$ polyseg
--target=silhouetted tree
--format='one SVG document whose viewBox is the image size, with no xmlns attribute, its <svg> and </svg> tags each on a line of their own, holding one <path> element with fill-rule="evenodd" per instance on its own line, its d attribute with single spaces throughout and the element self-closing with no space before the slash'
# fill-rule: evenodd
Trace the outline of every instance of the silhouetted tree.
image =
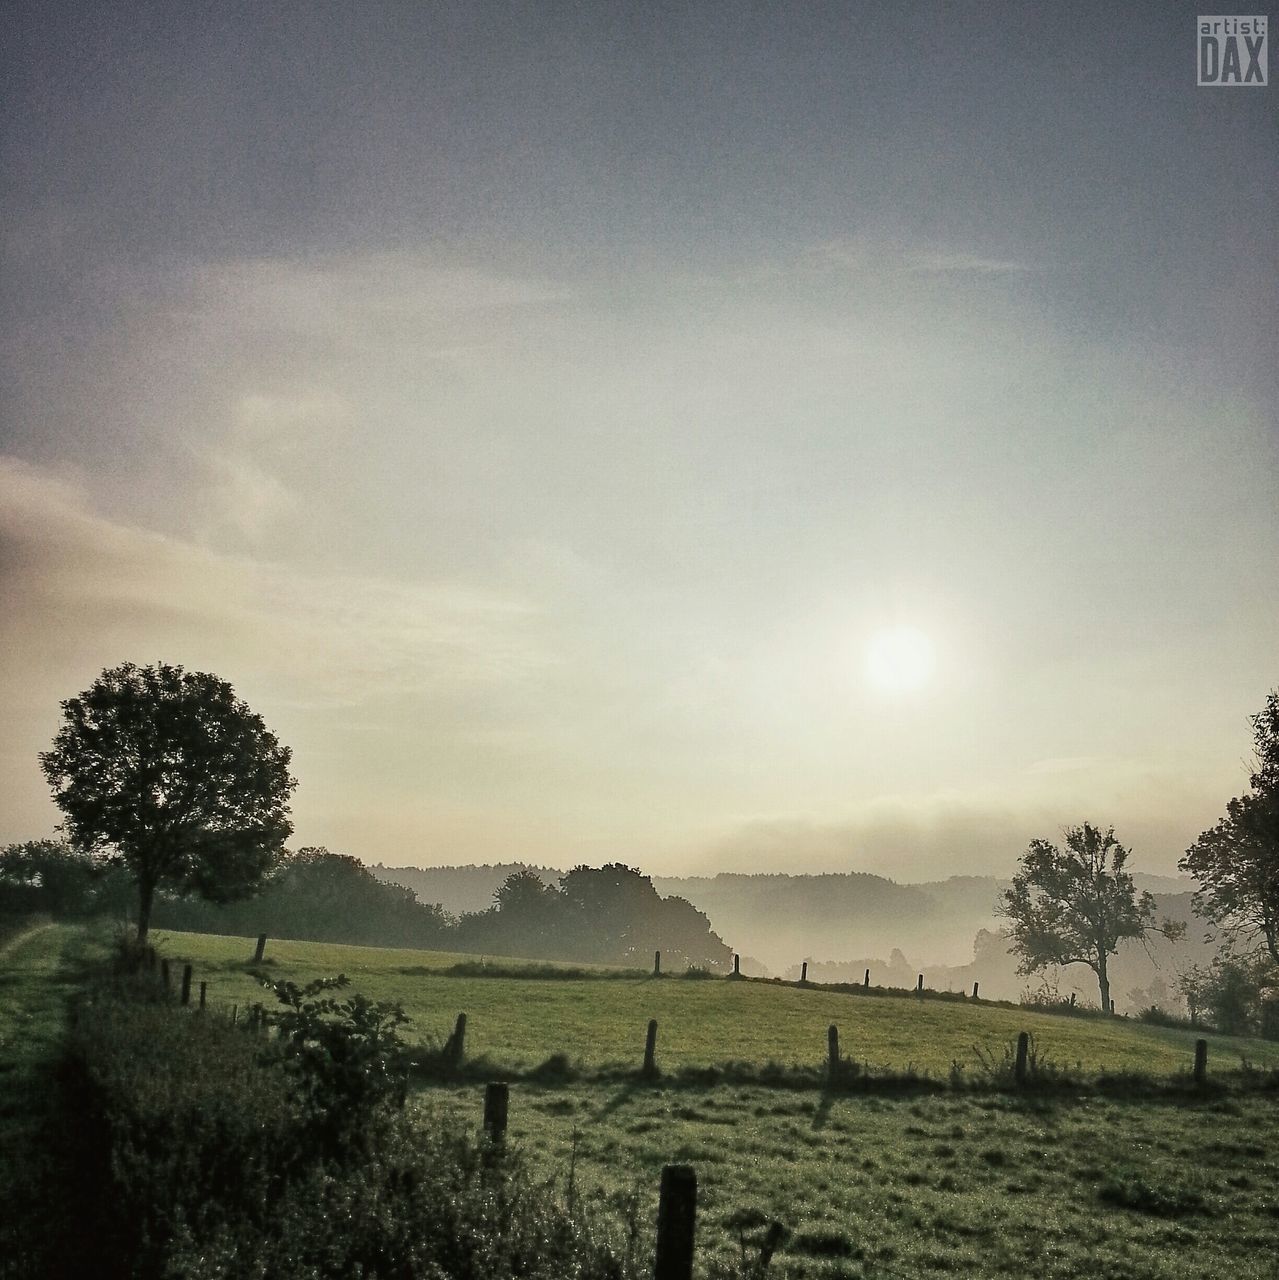
<svg viewBox="0 0 1279 1280">
<path fill-rule="evenodd" d="M 1274 965 L 1279 965 L 1279 692 L 1271 691 L 1262 711 L 1251 718 L 1256 756 L 1249 794 L 1229 800 L 1223 820 L 1203 833 L 1180 861 L 1180 868 L 1195 877 L 1202 888 L 1195 898 L 1196 910 L 1222 928 L 1232 940 L 1258 940 Z"/>
<path fill-rule="evenodd" d="M 566 917 L 567 905 L 563 895 L 553 887 L 548 885 L 533 870 L 524 869 L 511 873 L 494 894 L 494 917 L 490 923 L 494 936 L 501 940 L 503 950 L 532 957 L 549 957 L 555 954 Z"/>
<path fill-rule="evenodd" d="M 45 912 L 57 916 L 79 916 L 93 911 L 98 877 L 94 859 L 88 854 L 74 849 L 64 840 L 37 840 L 9 845 L 0 851 L 0 912 Z"/>
<path fill-rule="evenodd" d="M 1018 973 L 1029 974 L 1054 965 L 1087 964 L 1097 976 L 1103 1013 L 1111 1012 L 1108 961 L 1123 939 L 1139 938 L 1155 927 L 1153 894 L 1137 893 L 1132 875 L 1125 869 L 1130 852 L 1115 839 L 1113 828 L 1103 831 L 1087 824 L 1064 831 L 1064 850 L 1043 839 L 1032 841 L 996 912 L 1009 920 L 1008 934 L 1012 949 L 1019 956 Z M 1174 937 L 1185 928 L 1168 921 L 1161 927 L 1166 936 Z"/>
<path fill-rule="evenodd" d="M 309 847 L 283 856 L 251 901 L 217 905 L 186 899 L 173 900 L 160 893 L 154 913 L 155 923 L 164 927 L 250 935 L 267 931 L 271 936 L 368 945 L 434 948 L 452 945 L 455 922 L 440 906 L 422 903 L 410 888 L 380 880 L 358 859 L 319 847 Z"/>
<path fill-rule="evenodd" d="M 223 902 L 252 892 L 279 858 L 290 829 L 287 800 L 296 783 L 288 771 L 291 755 L 223 679 L 163 664 L 143 667 L 127 663 L 104 672 L 87 691 L 62 703 L 63 723 L 50 750 L 39 757 L 72 845 L 130 870 L 138 889 L 138 941 L 145 941 L 158 886 Z"/>
</svg>

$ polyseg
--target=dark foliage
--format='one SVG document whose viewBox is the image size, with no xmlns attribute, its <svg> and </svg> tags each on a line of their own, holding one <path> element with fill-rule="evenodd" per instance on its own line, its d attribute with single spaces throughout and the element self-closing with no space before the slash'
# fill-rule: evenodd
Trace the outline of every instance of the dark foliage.
<svg viewBox="0 0 1279 1280">
<path fill-rule="evenodd" d="M 62 703 L 62 727 L 40 761 L 72 846 L 128 869 L 138 888 L 138 938 L 146 938 L 156 889 L 161 888 L 227 902 L 251 893 L 278 859 L 290 830 L 287 801 L 296 784 L 289 772 L 290 754 L 223 679 L 165 664 L 143 667 L 128 663 L 104 671 L 87 691 Z"/>
<path fill-rule="evenodd" d="M 1229 800 L 1225 817 L 1213 829 L 1203 832 L 1179 865 L 1198 880 L 1203 888 L 1196 896 L 1196 907 L 1204 916 L 1219 926 L 1231 941 L 1260 944 L 1274 965 L 1279 967 L 1279 692 L 1271 691 L 1261 712 L 1252 717 L 1255 757 L 1249 794 Z"/>
<path fill-rule="evenodd" d="M 306 848 L 284 856 L 255 899 L 221 906 L 192 900 L 162 899 L 155 909 L 156 924 L 167 928 L 255 936 L 262 931 L 276 937 L 343 943 L 430 949 L 452 947 L 455 922 L 438 907 L 419 902 L 412 890 L 378 880 L 358 859 L 319 848 Z"/>
<path fill-rule="evenodd" d="M 548 885 L 532 871 L 516 871 L 500 886 L 489 911 L 464 915 L 459 922 L 456 947 L 465 951 L 583 962 L 648 967 L 658 949 L 670 970 L 698 965 L 722 972 L 731 958 L 731 949 L 712 931 L 708 917 L 680 897 L 661 898 L 649 877 L 620 863 L 597 868 L 578 866 L 561 878 L 558 888 Z"/>
<path fill-rule="evenodd" d="M 583 1211 L 567 1214 L 548 1189 L 531 1178 L 521 1158 L 436 1119 L 411 1123 L 401 1112 L 397 1011 L 333 995 L 335 980 L 304 990 L 280 984 L 273 1030 L 251 1030 L 169 1005 L 145 966 L 105 981 L 79 1012 L 62 1078 L 61 1114 L 75 1118 L 74 1150 L 67 1136 L 62 1183 L 40 1211 L 48 1222 L 53 1210 L 75 1222 L 75 1232 L 43 1232 L 38 1218 L 26 1224 L 22 1275 L 243 1280 L 268 1276 L 289 1280 L 327 1276 L 408 1276 L 432 1280 L 563 1280 L 627 1280 L 642 1273 L 625 1230 L 604 1231 Z"/>
</svg>

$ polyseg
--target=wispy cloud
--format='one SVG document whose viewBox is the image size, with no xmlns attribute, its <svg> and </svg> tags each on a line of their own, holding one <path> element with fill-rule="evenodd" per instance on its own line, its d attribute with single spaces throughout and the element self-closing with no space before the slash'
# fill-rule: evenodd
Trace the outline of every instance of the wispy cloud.
<svg viewBox="0 0 1279 1280">
<path fill-rule="evenodd" d="M 63 686 L 94 675 L 94 668 L 126 657 L 147 660 L 156 654 L 220 671 L 250 670 L 296 704 L 351 704 L 367 697 L 416 695 L 441 698 L 532 677 L 547 660 L 527 627 L 533 612 L 525 602 L 466 584 L 394 582 L 350 575 L 302 573 L 279 563 L 216 553 L 191 542 L 159 535 L 96 515 L 75 483 L 13 459 L 0 456 L 0 591 L 7 603 L 3 630 L 25 684 L 43 674 Z M 65 628 L 74 615 L 74 634 Z"/>
<path fill-rule="evenodd" d="M 1015 260 L 989 257 L 967 252 L 918 252 L 905 255 L 906 266 L 909 271 L 919 274 L 940 274 L 1015 275 L 1033 271 L 1038 269 L 1030 264 Z"/>
</svg>

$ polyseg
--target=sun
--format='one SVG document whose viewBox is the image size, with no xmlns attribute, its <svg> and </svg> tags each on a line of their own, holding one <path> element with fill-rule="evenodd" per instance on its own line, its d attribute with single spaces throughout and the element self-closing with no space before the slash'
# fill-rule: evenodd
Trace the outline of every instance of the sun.
<svg viewBox="0 0 1279 1280">
<path fill-rule="evenodd" d="M 896 626 L 878 630 L 871 638 L 866 651 L 866 676 L 871 685 L 885 693 L 904 693 L 916 691 L 926 685 L 933 674 L 936 664 L 933 644 L 925 633 L 913 626 Z"/>
</svg>

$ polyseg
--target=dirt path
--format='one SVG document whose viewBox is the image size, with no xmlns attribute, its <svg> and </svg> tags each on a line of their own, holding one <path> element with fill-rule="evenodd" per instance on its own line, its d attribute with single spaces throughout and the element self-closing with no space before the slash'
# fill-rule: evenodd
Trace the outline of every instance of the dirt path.
<svg viewBox="0 0 1279 1280">
<path fill-rule="evenodd" d="M 56 927 L 55 922 L 49 921 L 24 930 L 19 933 L 0 946 L 0 962 L 7 960 L 13 951 L 21 945 L 48 930 Z"/>
</svg>

